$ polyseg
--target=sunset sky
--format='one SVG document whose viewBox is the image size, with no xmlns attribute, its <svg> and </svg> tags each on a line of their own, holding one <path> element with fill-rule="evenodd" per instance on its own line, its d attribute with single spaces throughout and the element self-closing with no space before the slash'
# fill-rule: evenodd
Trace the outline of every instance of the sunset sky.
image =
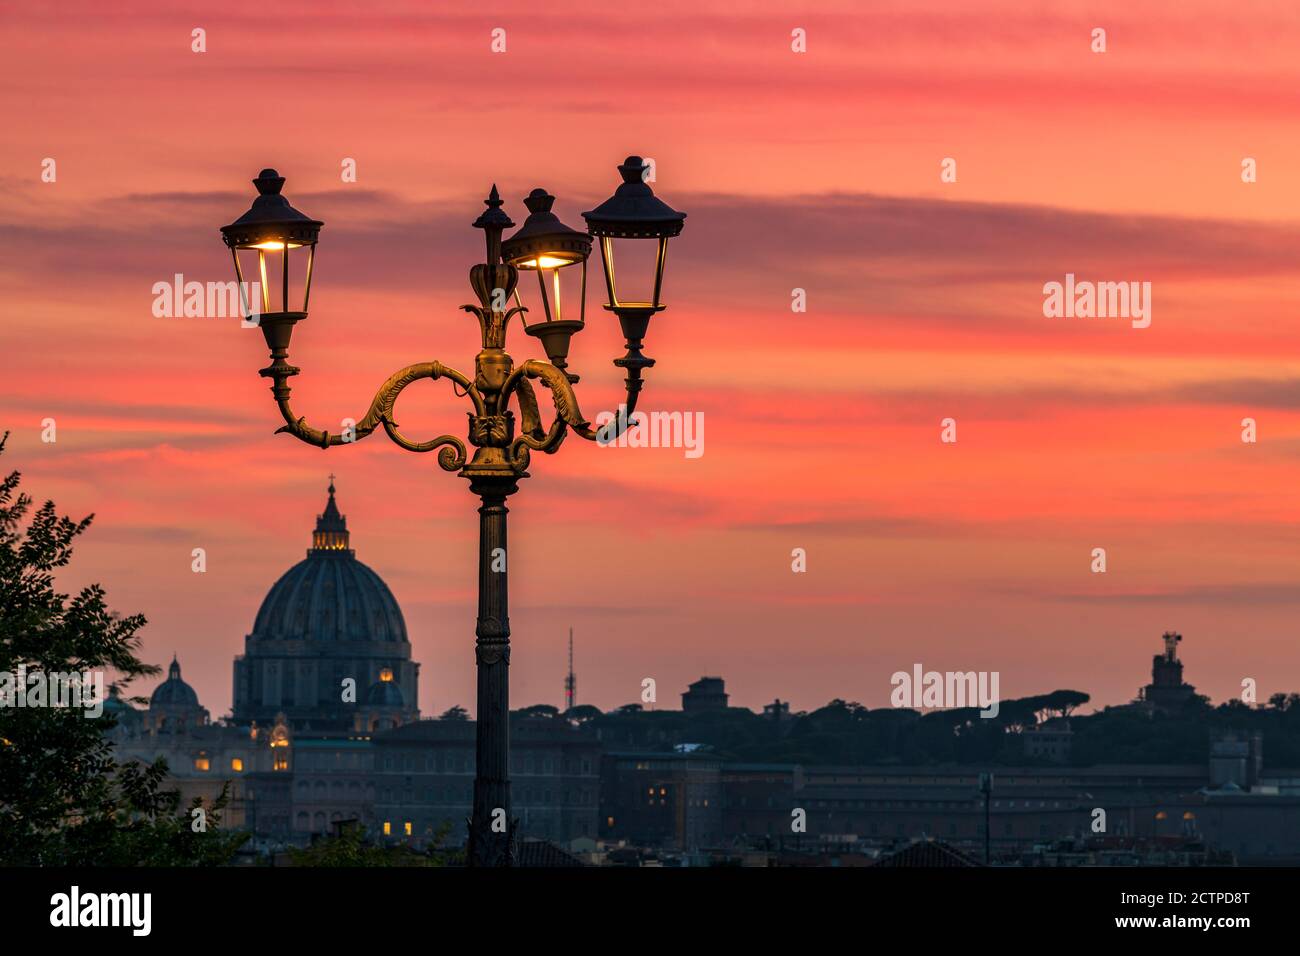
<svg viewBox="0 0 1300 956">
<path fill-rule="evenodd" d="M 1102 705 L 1126 702 L 1147 679 L 1162 630 L 1180 630 L 1187 679 L 1218 702 L 1254 677 L 1261 696 L 1300 689 L 1300 185 L 1300 7 L 1273 2 L 832 2 L 482 3 L 454 13 L 430 3 L 5 3 L 0 14 L 0 267 L 4 291 L 0 426 L 13 432 L 0 468 L 23 470 L 26 491 L 94 522 L 60 583 L 68 591 L 99 580 L 117 611 L 145 613 L 144 657 L 165 664 L 174 653 L 214 718 L 230 710 L 232 662 L 271 583 L 303 556 L 332 471 L 358 557 L 385 578 L 403 608 L 422 676 L 422 712 L 473 705 L 477 506 L 464 481 L 379 436 L 325 452 L 278 434 L 261 335 L 231 319 L 153 317 L 154 282 L 234 278 L 218 229 L 248 208 L 259 169 L 277 167 L 293 205 L 324 221 L 309 315 L 291 350 L 295 409 L 321 428 L 363 415 L 377 386 L 402 365 L 434 359 L 471 373 L 479 342 L 467 272 L 482 256 L 481 233 L 469 227 L 494 181 L 517 224 L 531 188 L 547 187 L 569 225 L 613 190 L 628 153 L 656 160 L 656 192 L 690 217 L 667 257 L 666 311 L 651 324 L 645 410 L 703 411 L 705 450 L 599 448 L 571 437 L 556 457 L 537 457 L 511 507 L 512 703 L 562 703 L 568 627 L 576 629 L 579 702 L 607 708 L 639 700 L 642 678 L 656 679 L 660 707 L 676 708 L 688 681 L 721 674 L 735 704 L 757 709 L 777 696 L 807 710 L 836 697 L 887 707 L 895 670 L 999 670 L 1004 698 L 1073 687 Z M 1044 318 L 1043 285 L 1065 278 L 1152 283 L 1153 320 Z M 570 355 L 588 418 L 620 399 L 617 322 L 601 309 L 596 261 L 587 322 Z M 403 432 L 419 439 L 464 430 L 464 403 L 444 382 L 413 385 L 398 404 Z M 514 332 L 515 360 L 544 357 L 536 340 Z M 808 573 L 791 573 L 791 549 L 807 549 Z M 1108 573 L 1090 572 L 1095 547 L 1107 549 Z M 939 181 L 943 158 L 956 159 L 957 182 Z M 1240 440 L 1245 417 L 1258 421 L 1258 443 Z M 190 571 L 194 547 L 207 550 L 207 573 Z M 957 419 L 958 442 L 939 441 L 946 417 Z M 792 289 L 806 289 L 807 313 L 791 312 Z M 357 183 L 341 182 L 343 159 L 356 159 Z M 807 53 L 791 51 L 793 29 L 807 30 Z M 491 52 L 492 29 L 506 30 L 506 53 Z M 41 442 L 44 418 L 56 419 L 57 442 Z M 1090 51 L 1095 27 L 1106 29 L 1106 53 Z M 206 30 L 206 53 L 191 52 L 193 29 Z M 1248 156 L 1259 181 L 1241 181 Z"/>
</svg>

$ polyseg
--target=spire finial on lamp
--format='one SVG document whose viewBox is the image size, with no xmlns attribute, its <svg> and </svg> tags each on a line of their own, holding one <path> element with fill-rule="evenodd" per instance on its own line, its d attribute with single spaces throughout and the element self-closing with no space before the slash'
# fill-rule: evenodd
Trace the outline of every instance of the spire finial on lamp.
<svg viewBox="0 0 1300 956">
<path fill-rule="evenodd" d="M 500 254 L 501 236 L 505 229 L 512 228 L 515 224 L 501 208 L 503 202 L 500 197 L 496 184 L 494 183 L 484 204 L 488 207 L 473 223 L 473 227 L 484 229 L 487 248 L 487 263 L 492 266 L 500 262 Z"/>
</svg>

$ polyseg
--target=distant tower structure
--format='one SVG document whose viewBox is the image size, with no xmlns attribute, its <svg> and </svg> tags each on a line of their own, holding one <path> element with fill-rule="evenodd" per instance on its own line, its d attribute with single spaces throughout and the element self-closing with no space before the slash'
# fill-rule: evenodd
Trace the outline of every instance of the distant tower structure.
<svg viewBox="0 0 1300 956">
<path fill-rule="evenodd" d="M 1152 682 L 1141 689 L 1139 699 L 1151 709 L 1171 710 L 1180 708 L 1195 698 L 1195 687 L 1182 681 L 1183 665 L 1177 655 L 1177 646 L 1182 640 L 1182 635 L 1171 631 L 1163 633 L 1164 653 L 1153 657 L 1152 672 Z"/>
<path fill-rule="evenodd" d="M 720 677 L 710 677 L 706 676 L 689 685 L 688 691 L 682 694 L 682 710 L 686 712 L 725 711 L 728 707 L 728 695 L 725 691 L 725 681 Z"/>
<path fill-rule="evenodd" d="M 771 704 L 764 705 L 763 712 L 763 716 L 775 722 L 780 722 L 788 720 L 790 716 L 790 706 L 789 702 L 781 701 L 778 696 Z"/>
<path fill-rule="evenodd" d="M 574 671 L 573 646 L 573 629 L 571 626 L 569 636 L 569 646 L 568 671 L 565 681 L 565 693 L 566 713 L 572 710 L 576 704 L 576 675 Z"/>
</svg>

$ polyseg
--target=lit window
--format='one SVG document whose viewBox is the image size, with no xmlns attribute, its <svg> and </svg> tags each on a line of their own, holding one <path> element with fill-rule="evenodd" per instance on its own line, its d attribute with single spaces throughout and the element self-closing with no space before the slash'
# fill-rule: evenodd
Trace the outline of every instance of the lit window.
<svg viewBox="0 0 1300 956">
<path fill-rule="evenodd" d="M 243 762 L 241 758 L 232 758 L 231 763 L 231 770 L 235 772 L 243 772 Z"/>
<path fill-rule="evenodd" d="M 1163 820 L 1167 819 L 1167 813 L 1163 810 L 1158 812 L 1155 816 L 1155 820 Z"/>
<path fill-rule="evenodd" d="M 383 834 L 387 836 L 391 835 L 391 822 L 385 821 L 383 824 Z"/>
<path fill-rule="evenodd" d="M 205 756 L 195 757 L 194 764 L 195 770 L 205 772 L 210 771 L 210 762 L 208 757 Z"/>
<path fill-rule="evenodd" d="M 404 824 L 404 832 L 406 836 L 412 836 L 412 822 L 407 820 Z"/>
</svg>

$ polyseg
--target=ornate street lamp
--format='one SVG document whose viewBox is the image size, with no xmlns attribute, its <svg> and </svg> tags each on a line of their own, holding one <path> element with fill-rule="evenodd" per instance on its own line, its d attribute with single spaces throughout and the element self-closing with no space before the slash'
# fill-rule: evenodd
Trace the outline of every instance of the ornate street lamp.
<svg viewBox="0 0 1300 956">
<path fill-rule="evenodd" d="M 570 338 L 584 327 L 585 271 L 592 240 L 560 222 L 550 210 L 554 197 L 537 189 L 525 200 L 530 215 L 518 232 L 503 243 L 503 232 L 513 226 L 494 185 L 474 226 L 485 231 L 486 261 L 472 267 L 469 280 L 479 304 L 461 306 L 479 320 L 482 343 L 472 378 L 435 360 L 410 365 L 391 376 L 376 393 L 365 416 L 345 434 L 316 429 L 291 411 L 289 380 L 301 371 L 287 363 L 292 326 L 306 317 L 314 251 L 321 224 L 296 210 L 279 194 L 285 180 L 269 168 L 254 181 L 260 194 L 249 211 L 221 232 L 235 259 L 238 280 L 245 281 L 239 255 L 255 256 L 265 307 L 258 317 L 272 360 L 259 374 L 267 378 L 285 424 L 279 430 L 322 448 L 359 441 L 380 426 L 397 445 L 414 452 L 438 451 L 439 467 L 468 479 L 471 492 L 481 499 L 476 653 L 477 679 L 476 776 L 467 861 L 474 866 L 506 866 L 514 864 L 518 825 L 512 814 L 508 768 L 509 730 L 508 664 L 510 654 L 507 575 L 505 569 L 507 498 L 517 491 L 534 451 L 553 455 L 570 431 L 589 441 L 615 439 L 628 425 L 642 386 L 641 372 L 655 363 L 640 353 L 650 317 L 658 311 L 667 239 L 680 233 L 684 216 L 657 199 L 643 181 L 645 166 L 639 158 L 630 156 L 620 168 L 624 180 L 612 198 L 585 215 L 592 235 L 600 237 L 609 299 L 605 307 L 619 316 L 628 352 L 613 363 L 626 371 L 626 408 L 613 428 L 596 429 L 582 414 L 572 387 L 579 379 L 565 371 Z M 393 417 L 394 404 L 404 387 L 423 378 L 449 378 L 471 405 L 467 444 L 451 433 L 418 443 L 401 434 Z M 656 239 L 659 243 L 652 297 L 648 302 L 622 302 L 615 293 L 612 239 Z M 516 291 L 520 270 L 538 272 L 544 317 L 524 329 L 539 339 L 550 361 L 528 360 L 517 366 L 504 347 L 510 318 L 527 311 Z M 307 255 L 301 311 L 290 311 L 288 255 L 305 246 Z M 280 253 L 281 311 L 273 313 L 267 284 L 266 253 Z M 536 379 L 549 390 L 556 416 L 544 426 L 532 383 Z M 575 319 L 572 292 L 560 299 L 561 270 L 579 273 Z"/>
</svg>

